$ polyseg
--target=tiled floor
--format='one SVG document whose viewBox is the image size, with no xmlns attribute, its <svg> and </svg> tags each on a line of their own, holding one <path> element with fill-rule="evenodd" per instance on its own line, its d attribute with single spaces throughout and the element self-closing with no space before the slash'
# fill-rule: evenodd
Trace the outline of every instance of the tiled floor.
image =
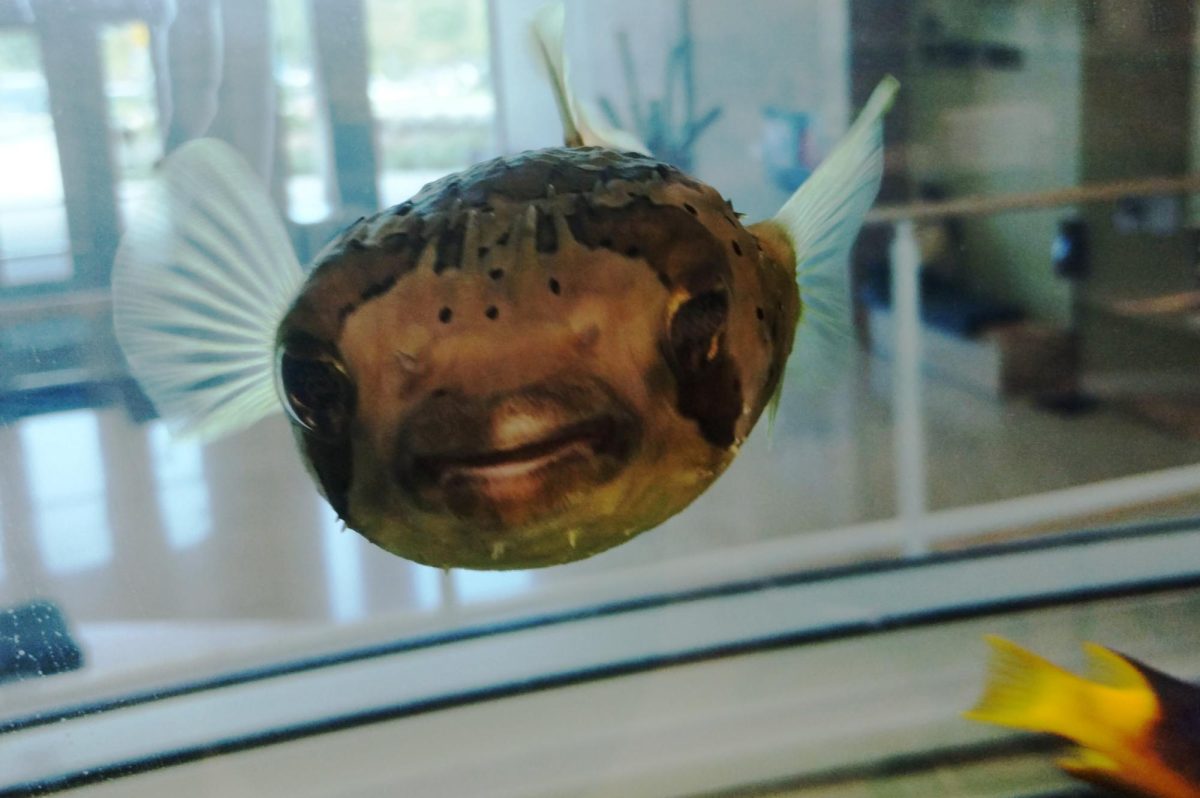
<svg viewBox="0 0 1200 798">
<path fill-rule="evenodd" d="M 210 446 L 171 442 L 160 425 L 135 426 L 118 407 L 30 417 L 0 431 L 0 607 L 39 597 L 57 601 L 81 636 L 93 668 L 113 668 L 200 656 L 208 648 L 252 646 L 275 630 L 305 630 L 404 612 L 426 613 L 435 623 L 439 613 L 680 557 L 891 517 L 894 513 L 893 435 L 886 363 L 867 362 L 853 379 L 815 399 L 800 389 L 790 392 L 772 440 L 760 429 L 730 471 L 691 508 L 661 528 L 589 561 L 540 571 L 494 573 L 448 572 L 415 565 L 375 548 L 353 532 L 343 531 L 306 476 L 282 417 Z M 1200 462 L 1200 442 L 1183 440 L 1105 408 L 1073 418 L 1055 415 L 1021 402 L 1002 403 L 932 381 L 925 386 L 929 509 L 935 510 L 1021 496 L 1112 478 Z"/>
</svg>

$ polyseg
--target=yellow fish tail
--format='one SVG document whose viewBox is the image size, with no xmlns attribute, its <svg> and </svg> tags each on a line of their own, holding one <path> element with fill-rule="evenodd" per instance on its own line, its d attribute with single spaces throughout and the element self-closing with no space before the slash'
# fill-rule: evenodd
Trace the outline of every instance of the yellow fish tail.
<svg viewBox="0 0 1200 798">
<path fill-rule="evenodd" d="M 988 680 L 983 694 L 975 706 L 964 715 L 967 719 L 1037 732 L 1057 734 L 1077 741 L 1086 736 L 1088 720 L 1084 710 L 1090 703 L 1087 696 L 1092 687 L 1088 682 L 1006 639 L 990 635 L 985 638 L 991 647 Z"/>
<path fill-rule="evenodd" d="M 1156 798 L 1200 798 L 1200 784 L 1184 775 L 1174 772 L 1151 752 L 1131 752 L 1120 759 L 1116 757 L 1090 749 L 1081 748 L 1058 760 L 1057 765 L 1071 776 L 1107 789 L 1112 789 L 1125 793 L 1132 789 L 1139 795 L 1152 796 Z"/>
<path fill-rule="evenodd" d="M 1164 708 L 1149 675 L 1154 672 L 1109 649 L 1090 643 L 1084 646 L 1089 662 L 1089 679 L 1074 675 L 1001 637 L 987 636 L 992 651 L 988 681 L 978 704 L 964 715 L 967 719 L 1056 735 L 1073 740 L 1082 746 L 1057 762 L 1068 774 L 1101 785 L 1126 787 L 1157 798 L 1200 798 L 1200 787 L 1191 768 L 1193 760 L 1186 754 L 1188 740 L 1164 739 L 1162 735 L 1188 734 L 1178 728 L 1164 729 L 1161 724 Z M 1176 752 L 1169 762 L 1161 756 L 1165 750 Z"/>
<path fill-rule="evenodd" d="M 1152 694 L 1152 687 L 1140 670 L 1122 655 L 1094 643 L 1084 643 L 1083 648 L 1088 659 L 1088 673 L 1091 680 L 1099 684 L 1119 689 L 1141 691 L 1147 694 Z"/>
<path fill-rule="evenodd" d="M 1122 769 L 1120 764 L 1110 756 L 1090 749 L 1080 748 L 1068 755 L 1057 760 L 1058 766 L 1068 773 L 1079 778 L 1097 783 L 1113 785 L 1121 783 L 1120 779 Z"/>
</svg>

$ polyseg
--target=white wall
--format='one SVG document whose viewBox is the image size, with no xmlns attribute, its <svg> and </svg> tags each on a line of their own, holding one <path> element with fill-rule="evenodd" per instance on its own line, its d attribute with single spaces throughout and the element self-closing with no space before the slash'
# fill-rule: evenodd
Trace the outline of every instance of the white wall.
<svg viewBox="0 0 1200 798">
<path fill-rule="evenodd" d="M 502 154 L 562 144 L 561 129 L 554 99 L 546 73 L 537 55 L 530 27 L 535 13 L 547 0 L 491 0 L 493 81 L 497 102 L 496 120 L 497 142 Z"/>
<path fill-rule="evenodd" d="M 791 110 L 805 110 L 816 115 L 817 135 L 825 153 L 848 125 L 850 92 L 848 15 L 847 0 L 745 0 L 697 0 L 693 3 L 696 44 L 696 79 L 701 91 L 726 107 L 721 120 L 699 144 L 697 173 L 732 198 L 737 208 L 757 219 L 774 213 L 787 195 L 771 185 L 764 172 L 760 142 L 763 128 L 763 109 L 772 105 Z"/>
<path fill-rule="evenodd" d="M 763 109 L 771 105 L 818 114 L 818 138 L 827 150 L 845 128 L 849 115 L 848 14 L 845 0 L 691 0 L 691 10 L 695 49 L 694 73 L 698 115 L 717 105 L 724 113 L 697 143 L 695 173 L 733 199 L 738 209 L 757 219 L 772 214 L 786 197 L 770 185 L 762 167 L 761 148 Z M 568 1 L 567 50 L 573 64 L 573 82 L 579 95 L 594 101 L 598 95 L 608 96 L 628 119 L 628 94 L 616 37 L 619 30 L 628 31 L 640 81 L 643 103 L 664 96 L 667 57 L 680 36 L 679 5 L 673 0 Z M 507 152 L 558 143 L 560 132 L 551 95 L 528 38 L 528 21 L 544 0 L 494 0 L 500 141 Z"/>
</svg>

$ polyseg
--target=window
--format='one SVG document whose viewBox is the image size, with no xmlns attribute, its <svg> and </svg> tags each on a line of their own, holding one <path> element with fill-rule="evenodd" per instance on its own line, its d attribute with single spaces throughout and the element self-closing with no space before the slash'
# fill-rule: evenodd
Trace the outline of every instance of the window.
<svg viewBox="0 0 1200 798">
<path fill-rule="evenodd" d="M 21 437 L 29 483 L 29 509 L 37 532 L 38 548 L 43 565 L 51 573 L 71 572 L 102 566 L 113 558 L 112 534 L 107 519 L 105 469 L 101 456 L 99 429 L 95 416 L 87 411 L 42 416 L 28 421 L 21 427 Z"/>
<path fill-rule="evenodd" d="M 369 20 L 370 74 L 369 94 L 383 163 L 382 190 L 384 204 L 396 204 L 415 194 L 423 185 L 447 173 L 462 169 L 494 153 L 492 130 L 494 103 L 490 75 L 487 4 L 478 0 L 457 0 L 450 2 L 371 0 L 364 9 Z"/>
<path fill-rule="evenodd" d="M 0 100 L 5 110 L 0 129 L 0 166 L 8 177 L 0 204 L 0 261 L 3 284 L 16 285 L 61 281 L 70 277 L 71 267 L 61 180 L 46 86 L 36 37 L 27 31 L 3 30 L 0 34 L 0 58 L 5 63 L 0 78 Z"/>
</svg>

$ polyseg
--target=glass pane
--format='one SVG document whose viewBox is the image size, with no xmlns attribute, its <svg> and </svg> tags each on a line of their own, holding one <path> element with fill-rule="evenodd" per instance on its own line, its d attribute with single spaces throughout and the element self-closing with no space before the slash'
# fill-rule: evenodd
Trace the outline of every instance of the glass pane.
<svg viewBox="0 0 1200 798">
<path fill-rule="evenodd" d="M 144 280 L 0 291 L 0 752 L 0 795 L 62 791 L 264 794 L 773 794 L 927 794 L 940 783 L 995 796 L 1068 790 L 1046 741 L 965 721 L 988 667 L 984 635 L 1003 635 L 1075 670 L 1091 640 L 1190 680 L 1200 673 L 1200 372 L 1199 365 L 1200 23 L 1193 3 L 1123 0 L 1047 4 L 1038 0 L 619 0 L 567 2 L 563 38 L 576 125 L 589 149 L 564 151 L 559 107 L 532 31 L 539 0 L 81 1 L 0 6 L 0 289 L 71 279 L 71 240 L 92 277 L 109 274 L 112 190 L 125 210 L 153 184 L 163 152 L 199 135 L 219 139 L 244 155 L 287 211 L 276 236 L 273 203 L 213 195 L 122 220 L 142 233 Z M 868 135 L 839 146 L 888 74 L 900 81 L 876 152 Z M 60 154 L 46 86 L 68 102 Z M 96 62 L 105 74 L 90 107 L 80 64 Z M 455 173 L 430 203 L 402 204 L 426 184 Z M 176 418 L 171 389 L 195 399 L 201 418 Z M 293 245 L 308 282 L 276 273 L 286 256 Z M 144 224 L 167 217 L 185 234 Z M 183 189 L 212 184 L 203 169 Z"/>
<path fill-rule="evenodd" d="M 483 159 L 494 151 L 493 134 L 494 103 L 490 72 L 487 4 L 481 0 L 454 0 L 450 2 L 395 0 L 369 0 L 366 5 L 371 52 L 370 99 L 374 112 L 383 171 L 381 186 L 384 204 L 399 203 L 416 193 L 424 184 Z"/>
<path fill-rule="evenodd" d="M 30 493 L 29 500 L 35 521 L 42 562 L 50 573 L 70 573 L 98 567 L 111 562 L 113 555 L 112 533 L 108 527 L 105 470 L 101 454 L 98 427 L 95 415 L 89 411 L 78 411 L 71 413 L 42 416 L 24 421 L 20 429 Z"/>
<path fill-rule="evenodd" d="M 159 506 L 170 544 L 176 548 L 187 548 L 204 540 L 211 532 L 211 515 L 207 488 L 204 483 L 202 446 L 182 442 L 172 442 L 165 426 L 157 424 L 149 432 L 154 470 L 158 484 Z"/>
<path fill-rule="evenodd" d="M 330 603 L 329 611 L 332 619 L 341 622 L 360 620 L 365 616 L 367 608 L 365 577 L 363 571 L 363 551 L 356 544 L 345 526 L 331 509 L 324 508 L 322 513 L 325 548 L 324 556 L 327 573 L 327 580 Z"/>
<path fill-rule="evenodd" d="M 72 274 L 72 265 L 69 253 L 40 255 L 15 255 L 7 258 L 2 262 L 4 281 L 7 285 L 16 286 L 69 280 Z M 54 209 L 47 212 L 31 214 L 12 214 L 16 216 L 27 215 L 36 216 L 39 224 L 43 226 L 54 226 L 55 216 L 62 217 L 61 209 Z M 49 236 L 54 238 L 58 231 L 51 231 Z"/>
<path fill-rule="evenodd" d="M 0 284 L 13 285 L 62 281 L 70 278 L 72 272 L 60 169 L 45 79 L 36 37 L 26 30 L 0 30 L 0 169 L 6 177 L 0 186 Z"/>
<path fill-rule="evenodd" d="M 143 180 L 149 176 L 154 165 L 162 157 L 162 135 L 155 90 L 155 78 L 151 57 L 151 33 L 146 23 L 137 22 L 106 27 L 103 32 L 102 49 L 110 113 L 111 137 L 116 145 L 118 172 L 123 181 Z"/>
<path fill-rule="evenodd" d="M 325 176 L 327 159 L 325 155 L 326 137 L 318 110 L 310 16 L 307 4 L 278 0 L 273 0 L 271 6 L 274 24 L 275 50 L 275 78 L 279 87 L 280 121 L 288 171 L 287 190 L 289 217 L 298 223 L 313 223 L 327 218 L 331 210 Z"/>
<path fill-rule="evenodd" d="M 4 255 L 12 259 L 42 257 L 66 253 L 70 248 L 64 208 L 59 204 L 42 206 L 25 204 L 7 209 L 0 221 L 0 240 L 5 242 Z"/>
</svg>

